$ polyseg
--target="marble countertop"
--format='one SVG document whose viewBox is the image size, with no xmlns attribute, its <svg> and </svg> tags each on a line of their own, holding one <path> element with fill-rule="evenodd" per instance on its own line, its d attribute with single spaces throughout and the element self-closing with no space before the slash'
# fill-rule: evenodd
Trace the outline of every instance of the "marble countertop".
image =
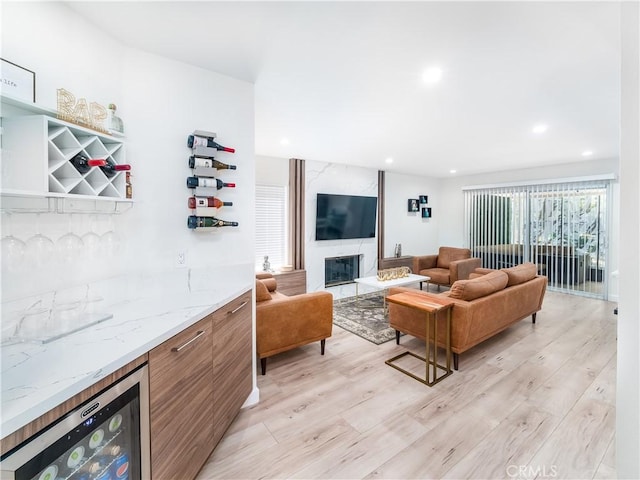
<svg viewBox="0 0 640 480">
<path fill-rule="evenodd" d="M 45 344 L 29 342 L 4 342 L 1 348 L 2 371 L 0 435 L 4 437 L 17 430 L 104 377 L 137 358 L 253 287 L 253 272 L 251 266 L 232 270 L 225 269 L 223 277 L 210 272 L 196 272 L 186 269 L 151 276 L 143 275 L 106 280 L 74 289 L 77 298 L 100 298 L 100 303 L 92 302 L 92 307 L 113 315 L 109 319 Z M 55 313 L 55 304 L 64 298 L 67 305 L 72 292 L 52 292 L 38 297 L 3 305 L 3 324 L 11 321 L 12 312 L 24 311 L 34 304 Z"/>
</svg>

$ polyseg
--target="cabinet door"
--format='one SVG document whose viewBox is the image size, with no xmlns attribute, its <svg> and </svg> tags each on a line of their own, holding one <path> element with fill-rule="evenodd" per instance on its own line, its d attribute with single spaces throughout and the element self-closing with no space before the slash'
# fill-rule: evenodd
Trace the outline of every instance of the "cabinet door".
<svg viewBox="0 0 640 480">
<path fill-rule="evenodd" d="M 217 311 L 213 314 L 214 336 L 213 346 L 214 358 L 213 366 L 214 370 L 214 445 L 218 442 L 237 414 L 252 390 L 252 339 L 251 292 L 247 292 Z"/>
<path fill-rule="evenodd" d="M 209 316 L 155 348 L 149 352 L 151 448 L 152 475 L 154 479 L 194 479 L 212 451 L 213 415 L 212 328 L 211 316 Z"/>
</svg>

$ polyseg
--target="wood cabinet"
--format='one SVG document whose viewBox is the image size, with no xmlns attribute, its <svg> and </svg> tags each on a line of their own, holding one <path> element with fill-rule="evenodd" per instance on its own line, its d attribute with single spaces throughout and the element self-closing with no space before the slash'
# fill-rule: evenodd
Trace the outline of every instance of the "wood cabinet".
<svg viewBox="0 0 640 480">
<path fill-rule="evenodd" d="M 151 455 L 151 469 L 153 479 L 194 479 L 252 391 L 252 327 L 251 290 L 238 297 L 197 323 L 163 343 L 149 352 Z"/>
<path fill-rule="evenodd" d="M 306 293 L 306 270 L 295 270 L 290 272 L 283 272 L 275 273 L 274 276 L 277 282 L 277 291 L 288 296 Z"/>
<path fill-rule="evenodd" d="M 214 333 L 213 346 L 213 417 L 214 421 L 213 432 L 213 445 L 217 444 L 239 411 L 244 402 L 250 394 L 252 389 L 252 335 L 251 292 L 247 292 L 213 314 L 213 329 Z"/>
<path fill-rule="evenodd" d="M 176 478 L 189 479 L 194 478 L 208 458 L 213 448 L 211 441 L 213 434 L 213 351 L 212 314 L 205 318 L 149 352 L 150 415 L 151 443 L 151 465 L 152 477 L 156 479 L 169 479 Z"/>
<path fill-rule="evenodd" d="M 383 258 L 379 259 L 378 264 L 378 269 L 382 269 L 393 268 L 404 266 L 408 267 L 412 269 L 413 256 L 403 256 L 399 257 L 395 257 Z"/>
</svg>

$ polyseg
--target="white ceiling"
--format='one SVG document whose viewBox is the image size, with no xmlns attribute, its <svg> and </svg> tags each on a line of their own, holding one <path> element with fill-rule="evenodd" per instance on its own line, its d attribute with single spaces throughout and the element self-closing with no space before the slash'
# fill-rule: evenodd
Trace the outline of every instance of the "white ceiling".
<svg viewBox="0 0 640 480">
<path fill-rule="evenodd" d="M 255 83 L 256 119 L 256 154 L 335 162 L 447 178 L 454 167 L 460 175 L 524 167 L 584 161 L 583 150 L 594 152 L 590 159 L 618 157 L 620 94 L 620 58 L 619 3 L 465 2 L 98 2 L 69 2 L 69 6 L 124 44 Z M 422 80 L 423 69 L 436 65 L 444 71 L 442 81 L 429 87 Z M 532 134 L 534 124 L 545 123 L 549 129 L 542 135 Z M 392 165 L 385 164 L 387 156 L 395 159 Z M 289 138 L 289 145 L 280 144 L 283 137 Z"/>
</svg>

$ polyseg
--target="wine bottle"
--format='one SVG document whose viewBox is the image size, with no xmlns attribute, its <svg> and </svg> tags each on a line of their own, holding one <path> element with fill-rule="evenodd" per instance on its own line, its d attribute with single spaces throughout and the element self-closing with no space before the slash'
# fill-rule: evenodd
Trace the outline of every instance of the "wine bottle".
<svg viewBox="0 0 640 480">
<path fill-rule="evenodd" d="M 219 179 L 210 178 L 194 177 L 187 177 L 187 188 L 206 187 L 214 187 L 220 189 L 224 187 L 234 188 L 236 183 L 227 183 L 223 182 Z"/>
<path fill-rule="evenodd" d="M 102 159 L 90 159 L 85 155 L 81 151 L 70 160 L 70 161 L 75 168 L 82 174 L 86 173 L 93 167 L 99 166 L 98 167 L 106 165 L 106 161 Z"/>
<path fill-rule="evenodd" d="M 211 207 L 220 208 L 223 206 L 231 206 L 234 204 L 231 202 L 225 202 L 215 197 L 198 197 L 194 196 L 189 198 L 188 203 L 189 208 L 194 209 L 200 207 Z"/>
<path fill-rule="evenodd" d="M 128 164 L 117 164 L 111 160 L 107 160 L 106 165 L 101 167 L 103 173 L 109 177 L 113 176 L 119 171 L 127 171 L 131 169 L 131 166 Z"/>
<path fill-rule="evenodd" d="M 237 227 L 239 222 L 227 221 L 218 219 L 214 217 L 188 216 L 188 228 L 193 229 L 205 227 L 223 227 L 228 226 Z"/>
<path fill-rule="evenodd" d="M 235 170 L 237 166 L 223 163 L 219 161 L 212 157 L 190 156 L 189 159 L 189 167 L 191 168 L 202 167 L 215 168 L 219 170 L 228 169 Z"/>
<path fill-rule="evenodd" d="M 197 146 L 202 146 L 216 149 L 216 150 L 229 152 L 234 154 L 235 150 L 234 148 L 225 147 L 217 143 L 210 137 L 202 137 L 193 135 L 189 135 L 187 144 L 189 148 L 193 148 Z"/>
</svg>

